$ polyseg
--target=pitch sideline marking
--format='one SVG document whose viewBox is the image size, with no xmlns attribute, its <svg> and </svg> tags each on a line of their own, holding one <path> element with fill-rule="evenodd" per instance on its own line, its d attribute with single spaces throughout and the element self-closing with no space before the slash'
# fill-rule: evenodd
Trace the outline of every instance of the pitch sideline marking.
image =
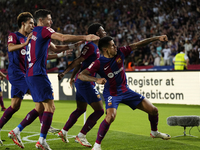
<svg viewBox="0 0 200 150">
<path fill-rule="evenodd" d="M 41 134 L 37 132 L 33 132 L 23 131 L 23 133 L 34 133 L 31 135 L 29 135 L 22 138 L 23 141 L 27 141 L 22 143 L 25 143 L 23 144 L 35 143 L 38 141 L 36 140 L 32 140 L 28 139 L 31 137 L 38 136 Z M 47 139 L 47 141 L 61 140 L 59 139 L 61 138 L 55 138 L 51 139 Z M 71 138 L 73 138 L 77 135 L 68 135 L 69 140 Z M 2 146 L 9 146 L 14 145 L 16 144 L 5 144 Z M 10 132 L 10 130 L 2 130 L 0 131 Z"/>
</svg>

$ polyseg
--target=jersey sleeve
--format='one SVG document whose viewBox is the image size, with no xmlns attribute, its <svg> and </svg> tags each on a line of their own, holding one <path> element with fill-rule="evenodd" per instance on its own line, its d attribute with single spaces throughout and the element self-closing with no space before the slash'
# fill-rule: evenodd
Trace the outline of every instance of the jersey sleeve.
<svg viewBox="0 0 200 150">
<path fill-rule="evenodd" d="M 15 33 L 10 33 L 8 37 L 8 40 L 7 44 L 14 43 L 12 44 L 17 44 L 17 37 Z"/>
<path fill-rule="evenodd" d="M 93 45 L 91 44 L 86 44 L 82 49 L 80 57 L 84 57 L 82 58 L 86 59 L 91 55 L 94 53 L 94 49 L 95 49 Z"/>
<path fill-rule="evenodd" d="M 43 27 L 41 35 L 42 35 L 42 38 L 51 38 L 51 35 L 56 32 L 51 28 L 49 27 Z"/>
<path fill-rule="evenodd" d="M 132 51 L 130 46 L 123 46 L 125 47 L 120 47 L 119 50 L 123 53 L 125 57 L 131 53 Z"/>
<path fill-rule="evenodd" d="M 90 64 L 90 66 L 86 69 L 91 73 L 89 74 L 93 74 L 97 73 L 100 68 L 100 61 L 98 59 L 96 60 Z"/>
</svg>

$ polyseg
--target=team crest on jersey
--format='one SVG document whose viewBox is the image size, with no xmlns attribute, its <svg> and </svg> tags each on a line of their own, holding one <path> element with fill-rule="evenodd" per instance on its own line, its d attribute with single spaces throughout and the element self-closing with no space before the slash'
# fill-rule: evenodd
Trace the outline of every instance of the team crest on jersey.
<svg viewBox="0 0 200 150">
<path fill-rule="evenodd" d="M 121 61 L 121 58 L 118 58 L 117 61 L 117 63 L 121 63 L 122 59 Z"/>
<path fill-rule="evenodd" d="M 26 50 L 24 49 L 21 50 L 21 55 L 26 55 Z"/>
<path fill-rule="evenodd" d="M 52 33 L 56 32 L 52 29 L 53 28 L 48 27 L 45 29 L 47 29 Z"/>
<path fill-rule="evenodd" d="M 94 64 L 94 62 L 92 62 L 88 68 L 90 69 Z"/>
<path fill-rule="evenodd" d="M 13 41 L 13 37 L 11 36 L 12 35 L 8 36 L 8 42 L 12 42 Z"/>
</svg>

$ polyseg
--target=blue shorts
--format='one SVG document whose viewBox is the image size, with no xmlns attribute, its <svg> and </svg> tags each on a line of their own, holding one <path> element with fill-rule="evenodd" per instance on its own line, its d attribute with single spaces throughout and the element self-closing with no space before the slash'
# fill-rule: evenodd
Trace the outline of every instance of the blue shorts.
<svg viewBox="0 0 200 150">
<path fill-rule="evenodd" d="M 119 103 L 123 103 L 127 105 L 133 109 L 133 110 L 136 109 L 137 106 L 145 97 L 135 92 L 130 89 L 129 90 L 119 96 L 112 96 L 104 97 L 106 106 L 106 109 L 111 108 L 116 108 L 117 110 Z"/>
<path fill-rule="evenodd" d="M 12 86 L 11 87 L 11 98 L 13 98 L 15 96 L 20 98 L 23 99 L 24 95 L 27 93 L 28 89 L 29 89 L 24 76 L 19 77 L 21 76 L 15 77 L 16 76 L 12 76 L 10 77 L 9 78 L 9 82 L 10 82 Z"/>
<path fill-rule="evenodd" d="M 0 92 L 2 92 L 1 87 L 0 85 Z"/>
<path fill-rule="evenodd" d="M 51 86 L 51 81 L 50 83 L 49 79 L 47 75 L 36 75 L 38 76 L 34 76 L 26 77 L 26 81 L 30 90 L 32 97 L 34 102 L 42 102 L 48 99 L 54 100 L 52 99 L 54 99 L 53 94 L 53 90 Z"/>
<path fill-rule="evenodd" d="M 98 91 L 95 87 L 94 85 L 93 85 L 89 82 L 79 83 L 75 82 L 75 86 L 77 91 L 76 92 L 76 100 L 78 101 L 87 102 L 88 104 L 92 104 L 91 103 L 100 101 L 101 99 L 100 95 Z"/>
</svg>

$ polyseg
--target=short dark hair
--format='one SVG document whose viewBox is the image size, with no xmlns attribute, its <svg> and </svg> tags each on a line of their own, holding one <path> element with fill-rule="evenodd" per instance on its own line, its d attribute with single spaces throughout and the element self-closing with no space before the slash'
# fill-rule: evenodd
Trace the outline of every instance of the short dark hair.
<svg viewBox="0 0 200 150">
<path fill-rule="evenodd" d="M 90 25 L 88 29 L 88 34 L 95 34 L 96 36 L 96 31 L 97 33 L 100 27 L 101 26 L 103 26 L 99 23 L 94 23 Z"/>
<path fill-rule="evenodd" d="M 19 27 L 20 29 L 22 24 L 20 23 L 28 21 L 30 18 L 33 18 L 33 15 L 29 12 L 23 12 L 19 14 L 17 18 L 18 27 Z"/>
<path fill-rule="evenodd" d="M 49 10 L 45 9 L 40 9 L 36 11 L 35 10 L 34 17 L 37 23 L 38 21 L 38 19 L 41 18 L 43 19 L 47 17 L 47 15 L 51 15 L 53 13 Z"/>
<path fill-rule="evenodd" d="M 185 50 L 184 46 L 180 46 L 178 50 L 179 53 L 184 51 Z"/>
<path fill-rule="evenodd" d="M 106 37 L 101 38 L 98 43 L 98 48 L 99 46 L 100 51 L 102 51 L 102 48 L 106 48 L 111 45 L 110 44 L 109 42 L 112 40 L 113 40 L 113 38 L 109 36 L 104 36 Z"/>
</svg>

